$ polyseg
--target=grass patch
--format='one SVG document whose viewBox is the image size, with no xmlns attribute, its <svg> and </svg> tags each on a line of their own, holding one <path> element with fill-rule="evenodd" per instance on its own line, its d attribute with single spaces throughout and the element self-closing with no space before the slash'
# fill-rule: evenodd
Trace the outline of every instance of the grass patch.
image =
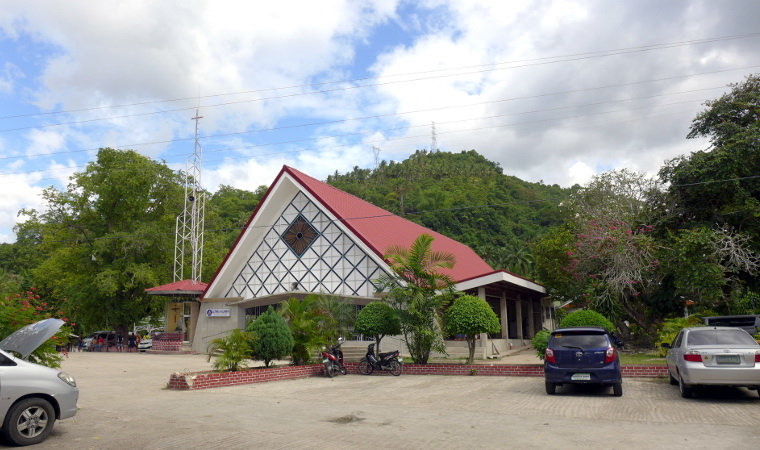
<svg viewBox="0 0 760 450">
<path fill-rule="evenodd" d="M 665 365 L 666 361 L 664 357 L 660 357 L 654 353 L 621 353 L 620 355 L 621 363 L 624 365 Z"/>
</svg>

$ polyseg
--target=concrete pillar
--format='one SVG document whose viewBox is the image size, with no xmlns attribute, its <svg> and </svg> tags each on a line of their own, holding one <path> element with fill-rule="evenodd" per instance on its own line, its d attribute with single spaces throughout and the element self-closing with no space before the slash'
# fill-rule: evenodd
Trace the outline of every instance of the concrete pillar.
<svg viewBox="0 0 760 450">
<path fill-rule="evenodd" d="M 524 338 L 522 322 L 522 301 L 520 296 L 518 295 L 515 300 L 516 319 L 517 331 L 517 336 L 520 340 Z"/>
<path fill-rule="evenodd" d="M 528 300 L 528 312 L 529 322 L 528 320 L 529 328 L 529 334 L 531 337 L 535 335 L 536 329 L 535 331 L 534 309 L 534 301 L 532 300 Z"/>
<path fill-rule="evenodd" d="M 490 353 L 488 342 L 488 337 L 487 333 L 480 333 L 480 340 L 481 348 L 479 352 L 476 347 L 476 356 L 481 355 L 479 356 L 484 359 L 491 354 Z M 484 301 L 486 301 L 486 294 L 485 287 L 478 287 L 478 297 Z"/>
<path fill-rule="evenodd" d="M 508 333 L 509 329 L 507 313 L 507 307 L 506 292 L 502 290 L 500 301 L 500 309 L 501 327 L 502 337 L 508 340 Z"/>
</svg>

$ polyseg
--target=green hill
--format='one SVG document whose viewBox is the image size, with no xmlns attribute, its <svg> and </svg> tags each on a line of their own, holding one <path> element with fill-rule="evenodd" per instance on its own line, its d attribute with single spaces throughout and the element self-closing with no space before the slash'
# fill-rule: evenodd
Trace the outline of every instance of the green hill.
<svg viewBox="0 0 760 450">
<path fill-rule="evenodd" d="M 453 153 L 418 151 L 402 162 L 382 162 L 376 170 L 355 168 L 347 174 L 335 173 L 327 178 L 328 183 L 374 204 L 464 243 L 470 246 L 495 268 L 507 268 L 521 275 L 532 276 L 532 259 L 527 244 L 537 239 L 552 226 L 563 223 L 557 205 L 569 196 L 570 190 L 538 183 L 530 183 L 505 174 L 499 164 L 488 160 L 475 151 Z"/>
</svg>

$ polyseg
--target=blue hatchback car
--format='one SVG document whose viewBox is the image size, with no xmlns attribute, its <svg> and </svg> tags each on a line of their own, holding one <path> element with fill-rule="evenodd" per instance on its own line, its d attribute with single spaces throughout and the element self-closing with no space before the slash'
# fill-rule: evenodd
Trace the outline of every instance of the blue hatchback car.
<svg viewBox="0 0 760 450">
<path fill-rule="evenodd" d="M 614 396 L 622 396 L 622 378 L 619 354 L 614 344 L 617 340 L 603 328 L 597 327 L 573 327 L 557 329 L 551 333 L 545 355 L 545 384 L 547 394 L 552 395 L 556 393 L 556 387 L 565 384 L 596 384 L 612 386 Z"/>
</svg>

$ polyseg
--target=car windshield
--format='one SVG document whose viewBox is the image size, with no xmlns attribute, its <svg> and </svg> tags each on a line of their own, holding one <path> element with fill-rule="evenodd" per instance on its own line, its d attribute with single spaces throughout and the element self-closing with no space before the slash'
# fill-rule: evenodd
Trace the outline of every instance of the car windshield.
<svg viewBox="0 0 760 450">
<path fill-rule="evenodd" d="M 589 334 L 588 332 L 584 333 L 576 332 L 565 332 L 563 333 L 557 333 L 553 335 L 552 347 L 556 348 L 561 347 L 568 347 L 573 348 L 577 347 L 584 348 L 594 348 L 607 347 L 609 344 L 606 335 L 597 333 Z"/>
<path fill-rule="evenodd" d="M 696 345 L 727 345 L 758 346 L 757 342 L 746 332 L 740 329 L 730 330 L 722 330 L 707 329 L 703 330 L 693 330 L 688 334 L 687 341 L 687 345 L 695 346 Z"/>
</svg>

